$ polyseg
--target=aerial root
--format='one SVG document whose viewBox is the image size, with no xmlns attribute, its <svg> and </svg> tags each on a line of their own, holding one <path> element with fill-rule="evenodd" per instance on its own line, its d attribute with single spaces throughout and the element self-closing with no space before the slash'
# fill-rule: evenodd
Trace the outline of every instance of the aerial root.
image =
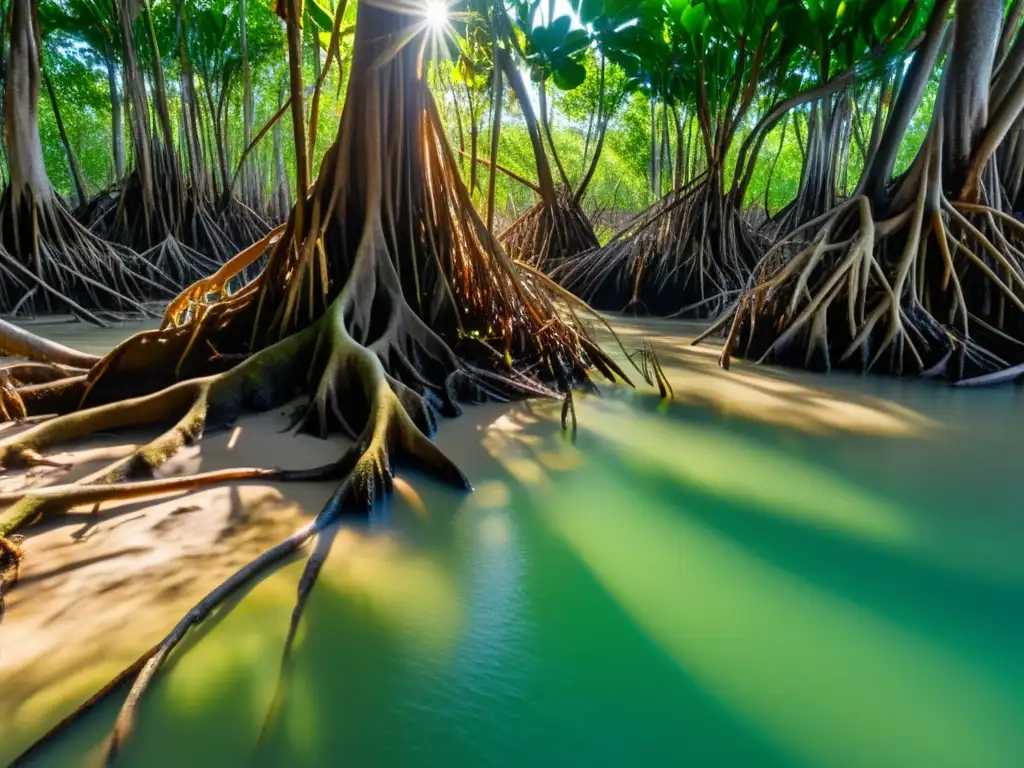
<svg viewBox="0 0 1024 768">
<path fill-rule="evenodd" d="M 196 250 L 180 242 L 172 235 L 168 234 L 162 241 L 140 255 L 142 259 L 151 264 L 162 273 L 168 275 L 177 285 L 185 285 L 217 271 L 220 264 Z"/>
<path fill-rule="evenodd" d="M 201 623 L 217 608 L 236 592 L 265 572 L 300 550 L 324 525 L 318 517 L 284 540 L 241 568 L 197 603 L 160 643 L 145 663 L 134 683 L 119 713 L 107 748 L 106 763 L 111 765 L 133 733 L 141 700 L 155 676 L 168 657 L 186 635 L 191 628 Z"/>
<path fill-rule="evenodd" d="M 262 256 L 274 243 L 284 230 L 286 225 L 282 224 L 255 243 L 237 254 L 209 276 L 198 279 L 168 304 L 161 326 L 165 328 L 179 325 L 186 321 L 196 306 L 205 305 L 223 297 L 231 280 L 242 273 Z"/>
<path fill-rule="evenodd" d="M 108 309 L 151 314 L 144 304 L 132 297 L 164 297 L 169 293 L 168 286 L 173 282 L 169 276 L 131 251 L 105 241 L 76 221 L 55 195 L 37 198 L 29 191 L 15 196 L 9 187 L 0 200 L 0 217 L 6 230 L 12 232 L 14 242 L 5 242 L 0 249 L 0 260 L 7 268 L 6 273 L 24 286 L 29 285 L 39 289 L 45 307 L 64 306 L 83 319 L 103 327 L 105 323 L 98 313 Z M 34 244 L 35 270 L 29 270 L 17 256 L 23 256 L 18 236 Z M 20 311 L 26 304 L 20 300 L 16 308 Z"/>
<path fill-rule="evenodd" d="M 953 378 L 961 379 L 968 365 L 984 374 L 1008 365 L 970 337 L 971 325 L 1001 333 L 980 321 L 972 323 L 965 282 L 969 277 L 988 283 L 1007 304 L 1024 313 L 1024 305 L 1014 291 L 1024 285 L 1019 264 L 1012 263 L 985 234 L 929 185 L 923 185 L 912 207 L 877 222 L 866 197 L 852 198 L 777 243 L 761 260 L 746 291 L 715 327 L 730 323 L 720 362 L 725 369 L 741 344 L 745 344 L 742 354 L 762 362 L 772 357 L 808 368 L 817 356 L 826 370 L 832 369 L 832 352 L 839 351 L 837 363 L 845 364 L 857 355 L 860 369 L 871 370 L 887 354 L 886 369 L 900 375 L 908 368 L 919 375 L 938 374 L 937 365 Z M 818 227 L 817 235 L 791 256 L 784 254 L 803 230 Z M 1004 280 L 968 243 L 973 243 L 1003 271 Z M 925 270 L 928 257 L 935 260 L 930 270 Z"/>
<path fill-rule="evenodd" d="M 511 258 L 526 261 L 539 268 L 549 269 L 579 254 L 598 248 L 600 244 L 591 224 L 572 191 L 563 189 L 558 193 L 554 206 L 541 199 L 500 234 L 498 238 Z"/>
<path fill-rule="evenodd" d="M 701 315 L 714 314 L 723 297 L 735 294 L 744 284 L 754 263 L 765 248 L 760 238 L 721 189 L 721 181 L 713 175 L 703 174 L 689 184 L 673 191 L 628 223 L 605 245 L 557 266 L 551 273 L 556 280 L 598 309 L 613 311 L 632 311 L 661 316 Z"/>
</svg>

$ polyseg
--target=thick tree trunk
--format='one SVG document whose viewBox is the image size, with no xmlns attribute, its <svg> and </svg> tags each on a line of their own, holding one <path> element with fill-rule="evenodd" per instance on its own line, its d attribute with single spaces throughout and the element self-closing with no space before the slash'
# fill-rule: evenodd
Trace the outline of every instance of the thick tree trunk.
<svg viewBox="0 0 1024 768">
<path fill-rule="evenodd" d="M 45 168 L 39 129 L 39 96 L 41 83 L 38 14 L 38 8 L 33 0 L 12 0 L 11 13 L 10 54 L 3 108 L 5 145 L 8 149 L 10 168 L 10 191 L 15 210 L 19 209 L 23 201 L 39 204 L 52 199 L 53 193 Z"/>
<path fill-rule="evenodd" d="M 973 153 L 986 126 L 989 113 L 989 92 L 996 52 L 1003 20 L 1004 0 L 961 0 L 956 7 L 954 39 L 950 62 L 952 66 L 946 68 L 942 109 L 943 133 L 943 189 L 958 191 L 964 184 Z"/>
</svg>

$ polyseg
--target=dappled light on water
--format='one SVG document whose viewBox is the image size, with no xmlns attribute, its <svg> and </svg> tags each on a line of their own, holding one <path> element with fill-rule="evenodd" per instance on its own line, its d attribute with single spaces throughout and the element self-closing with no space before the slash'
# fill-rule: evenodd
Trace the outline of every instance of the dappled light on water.
<svg viewBox="0 0 1024 768">
<path fill-rule="evenodd" d="M 861 766 L 976 765 L 1016 768 L 1024 751 L 1024 671 L 1019 650 L 1024 640 L 1024 563 L 1018 555 L 1024 524 L 1016 513 L 1013 425 L 976 398 L 945 420 L 936 403 L 961 403 L 961 393 L 883 385 L 786 381 L 748 369 L 724 374 L 701 352 L 680 361 L 662 360 L 676 387 L 676 403 L 610 387 L 602 398 L 576 397 L 579 432 L 575 445 L 558 428 L 561 402 L 473 407 L 441 427 L 438 445 L 466 471 L 476 489 L 470 496 L 449 491 L 413 472 L 401 471 L 392 497 L 370 521 L 349 522 L 334 531 L 333 547 L 299 628 L 282 704 L 261 741 L 302 563 L 292 562 L 259 583 L 192 636 L 155 684 L 124 762 L 128 766 L 369 765 L 654 765 Z M 139 510 L 108 510 L 83 537 L 88 552 L 127 558 L 83 563 L 76 579 L 118 596 L 125 610 L 143 611 L 148 586 L 168 590 L 167 624 L 178 618 L 200 550 L 254 545 L 287 533 L 328 498 L 333 485 L 219 488 Z M 68 666 L 34 661 L 26 670 L 34 682 L 25 717 L 10 718 L 21 743 L 111 671 L 84 654 L 81 679 L 61 678 Z M 65 734 L 36 764 L 65 766 L 96 750 L 120 703 L 121 692 Z M 244 421 L 183 460 L 214 467 L 220 452 L 256 458 L 285 415 Z M 282 459 L 310 464 L 326 450 L 321 441 L 289 438 Z M 32 586 L 63 589 L 57 577 L 38 572 L 12 600 L 14 617 Z M 755 385 L 776 407 L 750 414 L 740 392 Z M 43 612 L 35 623 L 11 623 L 20 642 L 61 617 Z M 153 628 L 143 622 L 138 636 L 107 630 L 127 647 L 152 643 Z M 123 562 L 139 563 L 138 583 L 108 584 Z M 284 522 L 250 541 L 236 538 L 281 515 Z M 202 525 L 184 548 L 181 525 Z M 65 544 L 56 531 L 45 535 L 53 553 Z M 125 556 L 128 542 L 145 551 Z"/>
<path fill-rule="evenodd" d="M 635 493 L 598 477 L 568 484 L 544 505 L 544 515 L 606 589 L 649 636 L 717 700 L 800 765 L 877 765 L 882 754 L 886 765 L 1008 765 L 1024 748 L 1018 721 L 1023 701 L 1018 684 L 1000 678 L 995 670 L 976 670 L 920 632 L 906 630 L 872 611 L 826 591 L 756 555 L 687 515 L 686 503 L 670 506 L 647 499 L 637 505 Z M 574 508 L 569 508 L 562 493 L 574 493 Z M 623 558 L 624 546 L 639 554 Z"/>
</svg>

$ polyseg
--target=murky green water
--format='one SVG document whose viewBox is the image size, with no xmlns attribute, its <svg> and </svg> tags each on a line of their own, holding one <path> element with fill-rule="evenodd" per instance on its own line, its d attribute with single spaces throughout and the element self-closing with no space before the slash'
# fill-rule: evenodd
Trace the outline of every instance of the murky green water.
<svg viewBox="0 0 1024 768">
<path fill-rule="evenodd" d="M 813 434 L 737 421 L 680 405 L 660 410 L 644 398 L 581 403 L 579 445 L 570 447 L 534 405 L 476 411 L 489 455 L 474 477 L 479 492 L 466 498 L 409 476 L 423 506 L 396 497 L 379 520 L 341 530 L 298 637 L 294 673 L 282 708 L 262 740 L 259 735 L 275 685 L 299 562 L 266 579 L 194 639 L 154 686 L 123 764 L 143 766 L 326 765 L 384 766 L 661 765 L 744 766 L 1018 766 L 1024 764 L 1024 527 L 1020 512 L 1021 461 L 1015 444 L 975 433 L 969 418 L 948 429 L 900 438 Z M 71 730 L 34 764 L 78 765 L 108 730 L 119 703 L 113 700 Z M 979 406 L 1021 416 L 1017 394 L 1001 390 Z"/>
</svg>

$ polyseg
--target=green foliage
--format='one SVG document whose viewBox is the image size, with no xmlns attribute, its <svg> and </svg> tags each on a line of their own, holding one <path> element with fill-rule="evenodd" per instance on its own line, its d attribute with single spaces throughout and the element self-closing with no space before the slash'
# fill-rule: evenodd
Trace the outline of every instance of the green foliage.
<svg viewBox="0 0 1024 768">
<path fill-rule="evenodd" d="M 783 99 L 856 67 L 859 93 L 903 58 L 907 42 L 923 30 L 934 2 L 893 0 L 569 0 L 570 15 L 549 18 L 544 0 L 508 0 L 506 7 L 533 82 L 549 81 L 548 100 L 554 106 L 553 139 L 570 180 L 577 183 L 585 171 L 585 158 L 593 153 L 603 68 L 607 138 L 586 201 L 591 206 L 638 212 L 650 203 L 651 154 L 661 148 L 661 111 L 668 109 L 670 165 L 678 153 L 673 114 L 696 115 L 703 97 L 712 125 L 730 114 L 737 115 L 736 132 L 725 152 L 726 178 L 732 175 L 739 145 L 762 116 Z M 39 13 L 45 42 L 43 68 L 51 78 L 69 137 L 88 184 L 96 190 L 111 179 L 111 106 L 105 66 L 109 59 L 119 71 L 122 43 L 112 0 L 44 0 Z M 227 0 L 153 0 L 152 16 L 169 92 L 174 128 L 178 131 L 179 7 L 184 11 L 182 27 L 202 102 L 203 131 L 212 142 L 206 94 L 223 104 L 226 147 L 232 171 L 242 150 L 240 3 Z M 452 9 L 455 35 L 448 40 L 446 59 L 431 66 L 432 81 L 454 145 L 462 132 L 467 151 L 471 126 L 477 128 L 479 156 L 489 155 L 494 72 L 491 4 L 485 0 L 467 0 Z M 283 26 L 269 0 L 248 0 L 247 36 L 257 130 L 278 108 L 278 93 L 288 84 Z M 784 142 L 780 123 L 765 137 L 747 194 L 747 205 L 767 205 L 775 213 L 795 196 L 804 163 L 792 124 L 798 118 L 806 134 L 806 106 L 791 114 Z M 524 121 L 506 85 L 499 162 L 517 174 L 536 179 L 535 160 Z M 322 58 L 333 23 L 335 0 L 306 0 L 305 83 L 314 82 L 313 46 Z M 315 160 L 322 156 L 333 139 L 344 102 L 345 71 L 332 73 L 322 96 Z M 64 194 L 70 189 L 67 167 L 47 98 L 39 109 L 45 160 L 55 186 Z M 908 168 L 926 131 L 937 88 L 933 82 L 898 154 L 897 171 Z M 497 199 L 506 216 L 525 209 L 535 200 L 533 190 L 499 172 Z M 148 77 L 153 69 L 147 29 L 141 17 L 135 22 L 139 59 Z M 864 162 L 858 146 L 850 149 L 844 193 L 854 186 Z M 287 115 L 281 124 L 286 163 L 291 173 L 294 151 Z M 268 137 L 253 159 L 269 178 L 271 144 Z M 690 124 L 694 152 L 703 152 L 703 139 L 695 121 Z M 350 2 L 343 25 L 350 35 L 355 19 L 355 2 Z M 873 114 L 862 113 L 861 134 L 869 135 Z M 657 138 L 651 136 L 651 100 L 658 116 Z M 748 91 L 752 100 L 746 113 L 740 115 L 739 104 Z M 343 59 L 350 57 L 350 44 L 343 43 Z M 206 162 L 216 162 L 208 145 Z M 666 168 L 662 183 L 672 183 Z"/>
</svg>

